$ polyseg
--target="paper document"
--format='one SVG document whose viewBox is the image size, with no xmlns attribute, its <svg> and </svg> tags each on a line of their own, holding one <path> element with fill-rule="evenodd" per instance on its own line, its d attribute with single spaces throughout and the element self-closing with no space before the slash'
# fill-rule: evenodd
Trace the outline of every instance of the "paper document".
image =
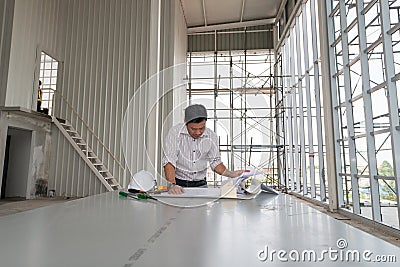
<svg viewBox="0 0 400 267">
<path fill-rule="evenodd" d="M 197 188 L 193 187 L 195 188 L 184 188 L 184 193 L 178 195 L 170 194 L 166 192 L 160 194 L 156 194 L 152 195 L 156 198 L 198 198 L 219 199 L 219 198 L 238 199 L 247 200 L 255 198 L 258 195 L 259 191 L 255 194 L 237 194 L 237 193 L 233 191 L 235 195 L 230 195 L 222 194 L 220 188 Z"/>
<path fill-rule="evenodd" d="M 245 194 L 246 192 L 252 194 L 258 193 L 258 192 L 260 188 L 261 182 L 255 179 L 253 179 L 253 176 L 258 175 L 263 175 L 264 173 L 251 166 L 247 166 L 245 170 L 242 175 L 234 179 L 234 185 L 236 186 L 238 195 L 239 194 Z"/>
<path fill-rule="evenodd" d="M 263 175 L 264 173 L 258 170 L 251 166 L 247 166 L 245 170 L 242 175 L 237 178 L 248 178 L 252 176 L 259 175 Z"/>
<path fill-rule="evenodd" d="M 219 198 L 221 194 L 221 192 L 220 188 L 205 188 L 189 187 L 185 187 L 184 189 L 183 187 L 184 193 L 178 195 L 170 194 L 167 192 L 162 193 L 159 195 L 154 195 L 156 198 L 157 196 L 164 197 L 187 197 L 208 198 Z"/>
</svg>

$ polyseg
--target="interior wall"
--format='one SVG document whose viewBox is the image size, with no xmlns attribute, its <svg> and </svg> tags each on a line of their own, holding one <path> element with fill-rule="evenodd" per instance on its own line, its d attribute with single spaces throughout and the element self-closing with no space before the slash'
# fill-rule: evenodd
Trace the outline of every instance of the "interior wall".
<svg viewBox="0 0 400 267">
<path fill-rule="evenodd" d="M 150 67 L 150 75 L 156 74 L 154 84 L 157 89 L 157 95 L 152 88 L 152 84 L 149 84 L 149 90 L 153 93 L 149 93 L 149 109 L 154 106 L 153 110 L 149 110 L 147 122 L 156 122 L 154 123 L 149 123 L 147 128 L 148 132 L 145 149 L 148 160 L 146 170 L 154 172 L 155 177 L 159 177 L 158 182 L 162 183 L 163 170 L 161 163 L 163 136 L 165 133 L 162 128 L 171 128 L 173 119 L 174 100 L 178 95 L 174 88 L 175 78 L 178 79 L 177 74 L 183 80 L 182 72 L 175 65 L 175 59 L 182 57 L 182 50 L 177 50 L 181 44 L 176 41 L 182 38 L 186 38 L 185 30 L 182 31 L 182 27 L 183 14 L 179 1 L 174 0 L 166 1 L 153 0 L 152 3 L 158 7 L 159 12 L 154 14 L 151 20 L 153 26 L 151 30 L 155 30 L 159 33 L 151 34 L 150 43 L 156 45 L 150 49 L 153 51 L 158 50 L 158 56 L 152 56 L 153 63 Z M 183 27 L 187 27 L 185 22 Z"/>
<path fill-rule="evenodd" d="M 118 0 L 114 1 L 104 0 L 90 0 L 84 1 L 77 0 L 69 2 L 66 12 L 65 48 L 61 92 L 64 98 L 58 102 L 58 116 L 70 121 L 114 175 L 121 185 L 126 186 L 132 174 L 147 167 L 149 144 L 157 144 L 160 135 L 152 135 L 161 131 L 154 120 L 150 120 L 148 114 L 153 95 L 157 96 L 160 92 L 154 94 L 154 87 L 139 92 L 140 86 L 152 75 L 174 63 L 174 37 L 176 33 L 174 29 L 174 17 L 171 11 L 175 9 L 175 0 L 164 1 L 158 0 L 147 1 L 141 0 Z M 104 192 L 105 189 L 61 134 L 54 130 L 53 152 L 56 157 L 51 165 L 53 177 L 49 184 L 49 188 L 55 189 L 57 193 L 73 196 L 84 196 Z M 132 99 L 133 112 L 129 124 L 131 144 L 126 148 L 128 155 L 122 151 L 125 144 L 121 143 L 122 129 L 125 112 Z M 88 131 L 79 118 L 75 114 L 75 110 L 93 132 Z M 172 107 L 172 101 L 169 105 L 162 105 L 166 110 Z M 103 143 L 104 147 L 100 145 L 96 138 Z M 156 16 L 161 18 L 152 21 Z M 163 121 L 161 116 L 158 121 Z"/>
<path fill-rule="evenodd" d="M 9 128 L 8 133 L 11 137 L 10 141 L 9 160 L 7 175 L 5 197 L 27 197 L 27 191 L 28 177 L 30 165 L 31 147 L 31 143 L 32 133 L 33 132 L 19 129 Z"/>
<path fill-rule="evenodd" d="M 2 0 L 0 3 L 0 64 L 0 106 L 4 106 L 5 104 L 6 90 L 6 86 L 8 77 L 8 73 L 10 53 L 12 32 L 14 8 L 14 4 L 15 4 L 14 0 Z"/>
<path fill-rule="evenodd" d="M 174 61 L 174 66 L 178 65 L 176 78 L 179 79 L 173 83 L 175 84 L 181 84 L 180 77 L 186 77 L 187 72 L 185 66 L 187 59 L 187 30 L 185 18 L 183 12 L 182 7 L 179 0 L 176 0 L 175 11 L 175 28 L 174 26 L 176 32 L 174 42 L 175 46 Z M 186 89 L 186 84 L 184 85 L 180 85 L 174 90 L 173 107 L 181 107 L 183 102 L 186 107 L 187 96 Z M 182 108 L 173 108 L 173 120 L 172 124 L 176 124 L 182 122 L 184 118 L 184 113 Z"/>
<path fill-rule="evenodd" d="M 120 146 L 121 127 L 123 116 L 129 100 L 133 96 L 135 91 L 148 75 L 148 54 L 150 1 L 138 0 L 134 1 L 120 0 L 113 1 L 105 0 L 71 0 L 66 10 L 66 23 L 64 62 L 64 73 L 61 85 L 63 98 L 58 105 L 58 117 L 68 120 L 73 125 L 119 181 L 122 184 L 126 183 L 125 172 L 98 141 L 97 137 L 123 166 L 124 159 Z M 104 192 L 105 188 L 102 185 L 62 135 L 55 130 L 54 154 L 58 156 L 52 164 L 53 181 L 49 185 L 58 193 L 75 196 L 84 196 Z M 84 125 L 80 118 L 84 120 L 88 127 Z M 142 116 L 139 109 L 137 116 Z M 93 133 L 87 131 L 89 127 Z"/>
<path fill-rule="evenodd" d="M 153 127 L 158 134 L 160 130 L 160 123 L 174 106 L 173 95 L 169 95 L 160 106 L 157 122 L 148 119 L 148 107 L 152 99 L 153 89 L 138 93 L 138 88 L 153 74 L 174 64 L 176 58 L 185 59 L 186 53 L 183 43 L 187 43 L 182 9 L 178 0 L 114 0 L 5 0 L 15 2 L 10 47 L 10 59 L 5 104 L 9 106 L 17 106 L 28 109 L 34 108 L 36 100 L 36 85 L 38 78 L 39 57 L 41 50 L 60 61 L 55 111 L 57 116 L 67 120 L 73 125 L 119 181 L 121 185 L 126 186 L 132 174 L 141 169 L 145 168 L 148 160 L 145 144 L 161 144 L 160 134 L 155 135 L 150 131 Z M 51 130 L 52 134 L 52 155 L 50 164 L 49 189 L 56 189 L 56 195 L 75 196 L 85 196 L 105 192 L 104 187 L 54 125 Z M 121 144 L 122 124 L 126 109 L 131 99 L 134 105 L 134 116 L 129 126 L 133 127 L 135 145 L 128 148 L 130 157 L 127 165 Z M 175 31 L 176 11 L 178 9 L 179 31 Z M 158 87 L 156 97 L 163 93 L 163 87 Z M 179 40 L 180 49 L 175 50 L 175 40 Z M 155 158 L 160 159 L 160 151 L 156 150 Z M 151 22 L 151 13 L 156 20 Z"/>
<path fill-rule="evenodd" d="M 15 0 L 11 44 L 8 76 L 5 105 L 8 106 L 17 106 L 29 109 L 35 109 L 35 103 L 36 97 L 35 88 L 38 78 L 34 75 L 38 65 L 37 57 L 42 49 L 60 61 L 64 44 L 59 37 L 63 35 L 63 11 L 68 1 L 62 0 Z"/>
</svg>

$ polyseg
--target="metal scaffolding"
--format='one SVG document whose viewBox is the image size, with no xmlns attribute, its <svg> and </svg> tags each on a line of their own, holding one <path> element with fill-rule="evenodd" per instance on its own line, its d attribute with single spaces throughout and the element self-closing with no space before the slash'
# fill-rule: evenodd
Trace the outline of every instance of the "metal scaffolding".
<svg viewBox="0 0 400 267">
<path fill-rule="evenodd" d="M 276 143 L 276 129 L 275 125 L 276 117 L 274 77 L 273 73 L 275 61 L 273 51 L 269 50 L 250 51 L 242 50 L 240 51 L 214 51 L 214 53 L 197 53 L 189 52 L 188 57 L 189 78 L 188 87 L 188 95 L 190 103 L 202 101 L 212 115 L 208 121 L 212 121 L 214 129 L 220 137 L 220 150 L 230 169 L 242 169 L 249 165 L 257 168 L 265 173 L 264 181 L 271 185 L 278 186 L 278 178 L 281 172 L 278 171 L 278 152 L 283 150 L 283 145 Z M 213 174 L 210 180 L 216 184 L 221 183 L 221 178 Z M 223 125 L 227 128 L 225 136 L 221 138 Z M 206 101 L 207 97 L 211 101 Z"/>
</svg>

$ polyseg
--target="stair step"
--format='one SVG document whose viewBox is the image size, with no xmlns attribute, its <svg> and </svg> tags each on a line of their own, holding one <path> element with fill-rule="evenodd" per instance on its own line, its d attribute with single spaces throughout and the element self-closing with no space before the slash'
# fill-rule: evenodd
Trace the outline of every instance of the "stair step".
<svg viewBox="0 0 400 267">
<path fill-rule="evenodd" d="M 93 165 L 98 166 L 100 166 L 104 164 L 102 163 L 98 162 L 100 163 L 93 163 Z"/>
<path fill-rule="evenodd" d="M 60 123 L 63 127 L 67 127 L 71 128 L 72 126 L 66 123 Z"/>
<path fill-rule="evenodd" d="M 115 178 L 111 176 L 109 177 L 104 177 L 105 180 L 109 180 Z"/>
<path fill-rule="evenodd" d="M 80 136 L 71 136 L 72 139 L 83 140 Z"/>
<path fill-rule="evenodd" d="M 101 173 L 105 173 L 109 171 L 108 170 L 97 170 Z"/>
<path fill-rule="evenodd" d="M 59 117 L 55 118 L 62 124 L 64 123 L 65 125 L 66 120 L 61 118 L 57 118 Z"/>
</svg>

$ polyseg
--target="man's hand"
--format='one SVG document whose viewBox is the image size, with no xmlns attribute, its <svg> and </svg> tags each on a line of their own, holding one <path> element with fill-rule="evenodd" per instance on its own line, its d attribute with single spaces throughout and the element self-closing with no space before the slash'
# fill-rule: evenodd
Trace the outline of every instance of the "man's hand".
<svg viewBox="0 0 400 267">
<path fill-rule="evenodd" d="M 232 178 L 234 178 L 238 177 L 243 174 L 245 170 L 235 170 L 237 171 L 232 171 Z"/>
<path fill-rule="evenodd" d="M 184 193 L 184 191 L 182 187 L 178 185 L 173 185 L 169 190 L 168 192 L 169 194 L 173 194 L 178 195 Z"/>
<path fill-rule="evenodd" d="M 245 171 L 243 170 L 239 170 L 233 171 L 225 170 L 225 171 L 222 175 L 227 177 L 234 178 L 238 177 Z"/>
<path fill-rule="evenodd" d="M 221 163 L 215 167 L 214 170 L 217 173 L 223 176 L 231 178 L 235 178 L 241 175 L 246 170 L 240 170 L 232 171 L 228 170 L 224 164 L 222 163 Z"/>
</svg>

